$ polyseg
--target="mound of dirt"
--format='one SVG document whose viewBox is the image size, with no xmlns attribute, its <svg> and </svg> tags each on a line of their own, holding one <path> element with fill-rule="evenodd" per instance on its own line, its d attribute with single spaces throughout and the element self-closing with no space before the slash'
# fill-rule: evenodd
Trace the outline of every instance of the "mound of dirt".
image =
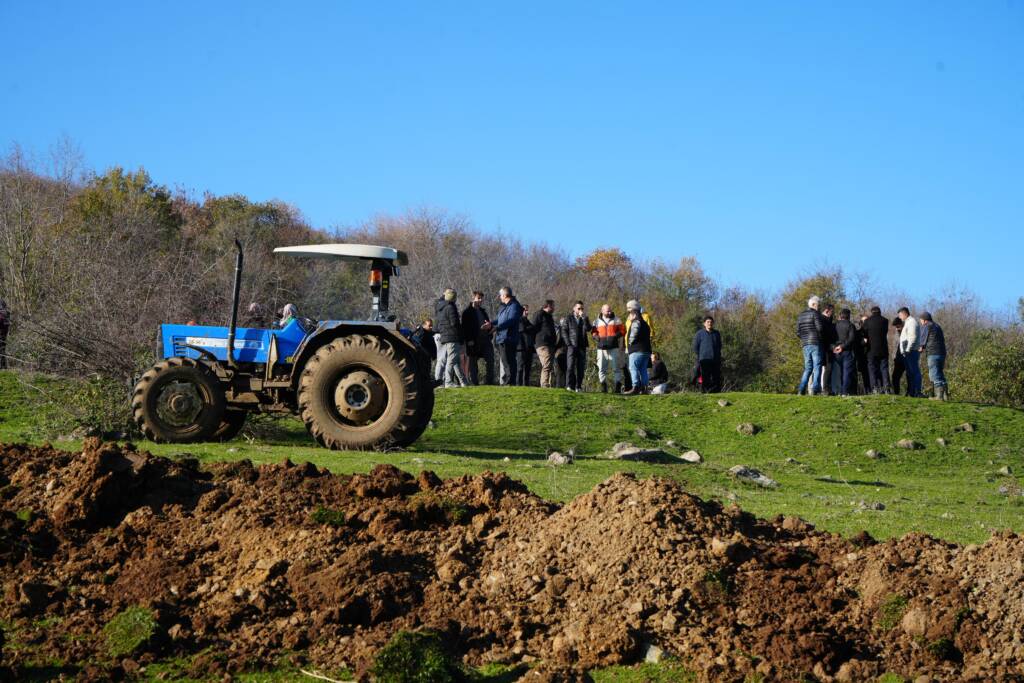
<svg viewBox="0 0 1024 683">
<path fill-rule="evenodd" d="M 571 680 L 596 667 L 640 661 L 652 645 L 683 660 L 708 680 L 741 680 L 755 671 L 770 680 L 860 681 L 888 672 L 944 680 L 1018 680 L 1024 665 L 1024 538 L 999 533 L 983 545 L 963 548 L 919 534 L 880 544 L 863 534 L 850 540 L 815 530 L 797 518 L 766 520 L 692 496 L 672 481 L 617 475 L 562 507 L 542 500 L 502 473 L 442 480 L 427 471 L 416 477 L 382 464 L 367 475 L 336 476 L 307 463 L 253 467 L 248 461 L 200 469 L 195 461 L 173 461 L 91 439 L 80 454 L 20 446 L 0 446 L 0 578 L 5 597 L 0 616 L 30 648 L 6 649 L 4 663 L 16 676 L 31 659 L 54 657 L 78 666 L 85 679 L 124 675 L 163 657 L 194 657 L 193 676 L 220 675 L 276 661 L 293 651 L 318 668 L 348 666 L 365 675 L 374 655 L 397 630 L 431 627 L 468 663 L 537 663 L 551 680 Z M 125 655 L 114 656 L 103 626 L 130 607 L 148 608 L 157 625 Z"/>
</svg>

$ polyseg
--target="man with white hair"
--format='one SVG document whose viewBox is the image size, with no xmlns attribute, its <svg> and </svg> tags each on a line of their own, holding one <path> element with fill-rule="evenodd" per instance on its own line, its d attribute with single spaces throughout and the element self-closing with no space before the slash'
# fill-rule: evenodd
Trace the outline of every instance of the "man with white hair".
<svg viewBox="0 0 1024 683">
<path fill-rule="evenodd" d="M 796 333 L 802 345 L 804 364 L 804 369 L 797 392 L 802 395 L 806 389 L 810 396 L 815 393 L 815 383 L 812 378 L 817 379 L 821 373 L 822 363 L 821 346 L 823 338 L 824 322 L 823 317 L 819 312 L 820 298 L 815 295 L 808 299 L 808 308 L 797 317 Z"/>
</svg>

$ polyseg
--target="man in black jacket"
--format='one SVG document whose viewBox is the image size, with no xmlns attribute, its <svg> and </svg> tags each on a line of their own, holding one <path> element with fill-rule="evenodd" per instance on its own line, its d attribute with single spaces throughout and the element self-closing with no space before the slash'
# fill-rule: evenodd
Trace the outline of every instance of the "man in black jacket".
<svg viewBox="0 0 1024 683">
<path fill-rule="evenodd" d="M 856 370 L 854 350 L 857 344 L 857 331 L 851 320 L 851 310 L 844 308 L 839 312 L 839 319 L 835 326 L 835 341 L 831 350 L 834 360 L 834 367 L 833 372 L 840 375 L 839 392 L 840 396 L 849 396 L 853 392 Z"/>
<path fill-rule="evenodd" d="M 588 318 L 584 313 L 584 306 L 582 301 L 577 301 L 574 305 L 572 313 L 561 320 L 562 337 L 566 345 L 566 389 L 570 391 L 581 392 L 586 364 L 586 354 L 588 346 L 588 338 L 593 328 Z"/>
<path fill-rule="evenodd" d="M 867 341 L 866 357 L 870 386 L 865 388 L 873 393 L 892 393 L 889 379 L 888 348 L 889 320 L 882 316 L 879 306 L 873 306 L 870 310 L 871 315 L 862 323 L 862 330 Z"/>
<path fill-rule="evenodd" d="M 441 298 L 439 298 L 435 306 L 440 346 L 438 353 L 438 365 L 440 369 L 440 380 L 445 387 L 466 386 L 467 382 L 461 366 L 461 357 L 463 337 L 461 323 L 456 304 L 456 291 L 450 288 L 445 290 Z"/>
<path fill-rule="evenodd" d="M 517 376 L 515 380 L 515 386 L 528 386 L 530 382 L 535 346 L 536 329 L 529 318 L 529 305 L 522 305 L 523 311 L 519 325 L 519 337 L 517 353 Z"/>
<path fill-rule="evenodd" d="M 827 396 L 832 394 L 831 388 L 832 384 L 831 379 L 833 361 L 831 350 L 835 342 L 834 305 L 826 302 L 822 309 L 822 316 L 823 320 L 821 344 L 822 368 L 820 387 L 822 394 Z"/>
<path fill-rule="evenodd" d="M 797 317 L 796 334 L 802 346 L 804 365 L 804 369 L 797 392 L 802 395 L 806 389 L 809 395 L 814 395 L 817 381 L 820 376 L 822 364 L 821 353 L 822 334 L 824 326 L 823 318 L 819 312 L 820 300 L 819 296 L 812 296 L 808 301 L 808 308 Z"/>
<path fill-rule="evenodd" d="M 469 377 L 472 384 L 479 385 L 479 373 L 478 364 L 480 359 L 485 360 L 485 384 L 491 385 L 495 384 L 494 349 L 492 339 L 492 323 L 486 310 L 482 305 L 484 297 L 483 293 L 479 291 L 473 291 L 471 303 L 462 313 L 461 323 L 466 346 L 466 352 L 469 368 Z"/>
<path fill-rule="evenodd" d="M 558 338 L 558 327 L 553 316 L 554 304 L 553 300 L 548 299 L 542 308 L 534 316 L 532 326 L 535 331 L 535 342 L 537 355 L 541 364 L 540 373 L 540 387 L 551 388 L 555 363 L 555 356 Z"/>
<path fill-rule="evenodd" d="M 901 381 L 906 371 L 905 358 L 898 342 L 897 346 L 893 359 L 891 383 L 890 385 L 894 394 L 900 395 Z M 897 315 L 892 321 L 893 328 L 898 339 L 902 331 L 904 324 L 903 320 Z M 909 385 L 908 381 L 906 395 L 910 396 Z"/>
</svg>

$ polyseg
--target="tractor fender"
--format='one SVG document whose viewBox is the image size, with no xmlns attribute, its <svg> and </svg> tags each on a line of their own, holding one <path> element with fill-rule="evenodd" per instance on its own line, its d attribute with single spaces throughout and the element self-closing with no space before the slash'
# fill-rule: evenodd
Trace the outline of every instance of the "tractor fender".
<svg viewBox="0 0 1024 683">
<path fill-rule="evenodd" d="M 306 337 L 294 353 L 290 380 L 293 388 L 297 388 L 299 379 L 308 360 L 323 346 L 340 337 L 357 334 L 367 334 L 379 336 L 387 339 L 414 352 L 423 353 L 416 344 L 408 339 L 396 329 L 380 324 L 360 322 L 328 321 L 322 323 L 315 331 Z"/>
</svg>

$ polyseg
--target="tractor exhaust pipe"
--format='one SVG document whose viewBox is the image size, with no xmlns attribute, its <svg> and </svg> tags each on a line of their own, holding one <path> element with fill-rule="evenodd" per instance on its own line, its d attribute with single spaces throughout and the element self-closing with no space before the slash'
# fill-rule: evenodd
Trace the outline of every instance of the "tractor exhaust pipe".
<svg viewBox="0 0 1024 683">
<path fill-rule="evenodd" d="M 233 286 L 232 303 L 232 309 L 228 335 L 227 348 L 227 363 L 232 369 L 237 367 L 234 354 L 235 348 L 235 340 L 237 325 L 237 318 L 239 302 L 241 278 L 243 266 L 243 250 L 241 242 L 236 237 L 235 244 L 237 251 Z"/>
</svg>

